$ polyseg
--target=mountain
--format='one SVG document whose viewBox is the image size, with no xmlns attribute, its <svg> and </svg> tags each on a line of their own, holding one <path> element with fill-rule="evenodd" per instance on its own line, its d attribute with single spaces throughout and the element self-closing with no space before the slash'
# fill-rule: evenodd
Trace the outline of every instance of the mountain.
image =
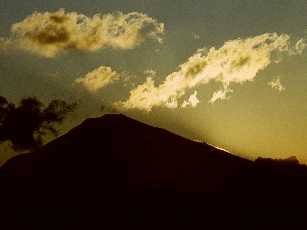
<svg viewBox="0 0 307 230">
<path fill-rule="evenodd" d="M 279 229 L 283 227 L 295 228 L 305 224 L 307 184 L 307 167 L 299 164 L 295 157 L 285 160 L 259 159 L 254 162 L 233 155 L 203 143 L 194 142 L 159 128 L 149 126 L 120 114 L 111 114 L 98 118 L 87 119 L 79 126 L 35 152 L 18 156 L 10 160 L 0 169 L 1 199 L 2 218 L 8 224 L 6 229 L 118 229 L 126 228 L 143 229 L 195 229 L 199 227 L 203 229 L 223 229 L 227 228 L 244 229 Z"/>
</svg>

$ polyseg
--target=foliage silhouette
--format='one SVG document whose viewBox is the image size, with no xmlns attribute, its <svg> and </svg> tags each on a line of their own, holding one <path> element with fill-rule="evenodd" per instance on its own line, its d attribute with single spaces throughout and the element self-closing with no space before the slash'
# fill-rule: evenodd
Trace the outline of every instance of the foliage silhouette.
<svg viewBox="0 0 307 230">
<path fill-rule="evenodd" d="M 66 116 L 75 109 L 76 103 L 69 104 L 62 100 L 53 100 L 46 106 L 40 101 L 34 97 L 22 99 L 18 105 L 11 103 L 4 97 L 0 96 L 0 143 L 6 141 L 11 141 L 14 149 L 19 151 L 22 150 L 29 150 L 34 149 L 42 145 L 42 137 L 47 134 L 58 135 L 58 132 L 55 125 L 62 123 Z"/>
</svg>

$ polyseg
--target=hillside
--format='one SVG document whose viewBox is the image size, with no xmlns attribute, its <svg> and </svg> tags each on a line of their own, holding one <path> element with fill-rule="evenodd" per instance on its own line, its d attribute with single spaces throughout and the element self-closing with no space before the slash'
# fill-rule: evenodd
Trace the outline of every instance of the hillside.
<svg viewBox="0 0 307 230">
<path fill-rule="evenodd" d="M 149 126 L 120 114 L 114 114 L 87 120 L 63 136 L 53 141 L 36 152 L 18 156 L 10 160 L 0 169 L 1 197 L 5 198 L 2 203 L 4 220 L 9 220 L 9 225 L 23 229 L 101 229 L 135 228 L 146 229 L 176 228 L 193 229 L 199 226 L 210 229 L 221 229 L 232 226 L 238 229 L 262 229 L 266 226 L 292 226 L 304 224 L 304 207 L 307 191 L 307 167 L 299 164 L 295 161 L 277 161 L 266 159 L 260 159 L 254 162 L 235 156 L 206 144 L 194 142 L 159 128 Z"/>
</svg>

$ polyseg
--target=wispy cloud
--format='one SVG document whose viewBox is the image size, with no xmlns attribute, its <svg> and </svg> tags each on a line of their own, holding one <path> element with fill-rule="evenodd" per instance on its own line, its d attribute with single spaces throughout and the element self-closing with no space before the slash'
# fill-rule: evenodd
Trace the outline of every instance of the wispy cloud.
<svg viewBox="0 0 307 230">
<path fill-rule="evenodd" d="M 307 41 L 304 39 L 300 39 L 295 45 L 294 55 L 298 54 L 302 54 L 307 47 Z"/>
<path fill-rule="evenodd" d="M 285 89 L 285 88 L 282 84 L 279 77 L 278 77 L 273 80 L 269 82 L 268 83 L 269 86 L 273 89 L 278 91 L 279 92 L 284 91 Z"/>
<path fill-rule="evenodd" d="M 75 12 L 67 12 L 63 9 L 53 12 L 44 12 L 42 13 L 36 12 L 24 19 L 24 20 L 13 25 L 11 29 L 13 35 L 11 39 L 17 47 L 45 57 L 54 57 L 59 54 L 69 50 L 94 51 L 105 48 L 124 49 L 133 49 L 147 39 L 151 39 L 160 42 L 162 41 L 161 35 L 164 33 L 164 24 L 142 13 L 137 12 L 133 12 L 126 14 L 120 12 L 101 15 L 97 14 L 91 17 Z"/>
<path fill-rule="evenodd" d="M 212 47 L 209 50 L 203 49 L 198 50 L 187 62 L 179 66 L 179 70 L 168 75 L 164 81 L 160 85 L 156 86 L 154 80 L 149 76 L 144 83 L 131 90 L 129 98 L 125 101 L 116 102 L 115 106 L 125 109 L 137 109 L 147 111 L 151 111 L 153 107 L 161 106 L 171 108 L 177 108 L 181 103 L 178 101 L 190 90 L 201 85 L 207 84 L 212 81 L 220 82 L 223 88 L 215 92 L 209 102 L 213 103 L 219 100 L 227 99 L 233 91 L 230 87 L 231 84 L 253 81 L 257 75 L 259 71 L 263 70 L 273 63 L 279 63 L 284 56 L 297 55 L 301 54 L 306 47 L 301 39 L 293 45 L 289 35 L 285 34 L 270 33 L 266 33 L 261 35 L 244 39 L 239 38 L 225 42 L 223 46 L 219 48 Z"/>
<path fill-rule="evenodd" d="M 149 69 L 144 71 L 145 76 L 152 77 L 153 77 L 157 76 L 157 72 L 156 71 L 152 69 Z"/>
<path fill-rule="evenodd" d="M 188 100 L 184 100 L 181 106 L 183 108 L 189 107 L 193 107 L 193 108 L 197 106 L 199 103 L 200 102 L 197 96 L 198 91 L 197 93 L 197 91 L 193 91 L 195 92 L 189 96 Z"/>
<path fill-rule="evenodd" d="M 12 47 L 12 40 L 8 38 L 6 38 L 0 37 L 0 50 L 7 50 L 7 49 Z"/>
<path fill-rule="evenodd" d="M 228 88 L 228 86 L 224 87 L 226 88 L 217 91 L 213 93 L 213 94 L 210 100 L 209 101 L 210 104 L 212 104 L 219 100 L 225 100 L 230 99 L 230 93 L 234 92 L 233 91 L 232 89 Z"/>
<path fill-rule="evenodd" d="M 192 33 L 193 37 L 195 40 L 199 40 L 201 38 L 200 35 L 196 33 Z"/>
<path fill-rule="evenodd" d="M 115 71 L 112 70 L 111 67 L 106 66 L 102 66 L 90 72 L 83 77 L 76 79 L 74 83 L 79 84 L 86 88 L 87 90 L 91 92 L 95 92 L 107 86 L 120 79 L 120 75 Z"/>
</svg>

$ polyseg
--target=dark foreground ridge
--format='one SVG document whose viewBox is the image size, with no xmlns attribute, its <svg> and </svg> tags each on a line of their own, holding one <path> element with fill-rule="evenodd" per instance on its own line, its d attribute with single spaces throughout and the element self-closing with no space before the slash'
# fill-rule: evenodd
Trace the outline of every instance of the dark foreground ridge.
<svg viewBox="0 0 307 230">
<path fill-rule="evenodd" d="M 120 114 L 115 114 L 87 120 L 63 136 L 53 141 L 36 152 L 18 156 L 8 161 L 0 170 L 1 219 L 0 224 L 5 229 L 160 229 L 299 229 L 306 224 L 307 167 L 299 164 L 293 157 L 287 161 L 277 161 L 266 159 L 259 159 L 254 162 L 238 157 L 204 144 L 191 141 L 161 129 L 149 126 Z"/>
</svg>

